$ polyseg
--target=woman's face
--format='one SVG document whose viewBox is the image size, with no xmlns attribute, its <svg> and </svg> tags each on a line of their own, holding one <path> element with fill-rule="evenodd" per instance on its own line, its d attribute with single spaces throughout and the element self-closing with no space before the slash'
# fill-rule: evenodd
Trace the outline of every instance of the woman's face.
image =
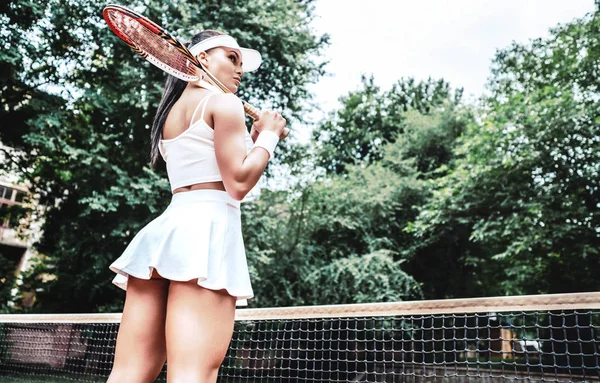
<svg viewBox="0 0 600 383">
<path fill-rule="evenodd" d="M 215 47 L 217 48 L 210 49 L 208 53 L 204 52 L 200 52 L 198 56 L 202 63 L 211 73 L 233 93 L 236 92 L 241 82 L 241 79 L 244 73 L 242 69 L 242 57 L 241 53 L 238 49 L 225 47 Z"/>
</svg>

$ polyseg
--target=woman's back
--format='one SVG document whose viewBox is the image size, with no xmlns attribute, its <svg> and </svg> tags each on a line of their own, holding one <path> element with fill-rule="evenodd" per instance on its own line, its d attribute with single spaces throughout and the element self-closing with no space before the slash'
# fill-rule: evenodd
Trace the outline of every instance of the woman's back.
<svg viewBox="0 0 600 383">
<path fill-rule="evenodd" d="M 200 115 L 196 108 L 203 99 L 213 93 L 209 90 L 194 86 L 187 86 L 179 99 L 173 106 L 165 122 L 163 129 L 162 136 L 164 140 L 173 139 L 188 129 L 191 125 L 199 120 Z M 205 118 L 205 121 L 209 127 L 213 127 L 212 119 L 208 122 Z M 193 116 L 195 110 L 197 111 L 195 116 Z M 193 117 L 195 121 L 191 121 Z"/>
<path fill-rule="evenodd" d="M 183 93 L 181 98 L 173 107 L 167 119 L 170 125 L 165 124 L 163 138 L 160 142 L 159 147 L 160 152 L 167 165 L 167 171 L 172 191 L 176 192 L 200 188 L 209 189 L 224 190 L 223 180 L 217 160 L 214 140 L 215 136 L 213 113 L 218 113 L 218 102 L 212 102 L 216 93 L 203 89 L 198 90 L 188 86 L 189 91 Z M 245 140 L 244 154 L 249 153 L 252 148 L 253 142 L 250 136 L 246 131 Z"/>
</svg>

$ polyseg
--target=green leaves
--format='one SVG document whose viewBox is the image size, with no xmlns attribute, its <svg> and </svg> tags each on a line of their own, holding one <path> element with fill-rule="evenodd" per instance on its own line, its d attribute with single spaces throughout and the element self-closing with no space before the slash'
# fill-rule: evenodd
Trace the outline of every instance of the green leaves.
<svg viewBox="0 0 600 383">
<path fill-rule="evenodd" d="M 253 282 L 257 295 L 255 303 L 262 306 L 310 304 L 352 303 L 372 301 L 392 301 L 422 298 L 424 282 L 430 282 L 429 271 L 416 268 L 412 250 L 415 241 L 412 232 L 408 229 L 419 213 L 418 208 L 426 202 L 430 192 L 428 188 L 429 164 L 447 165 L 450 157 L 438 153 L 452 152 L 453 142 L 466 124 L 463 116 L 455 111 L 447 111 L 426 116 L 413 112 L 394 117 L 409 121 L 406 125 L 406 133 L 393 142 L 382 146 L 380 161 L 359 165 L 346 165 L 344 174 L 331 175 L 321 180 L 310 183 L 302 189 L 262 194 L 260 199 L 247 207 L 243 220 L 249 261 L 253 267 Z M 418 153 L 425 164 L 422 172 L 416 165 L 414 153 Z M 458 120 L 462 128 L 455 128 Z M 419 153 L 425 147 L 432 149 Z"/>
<path fill-rule="evenodd" d="M 24 285 L 38 292 L 37 311 L 95 311 L 121 307 L 122 293 L 110 285 L 112 275 L 107 266 L 119 256 L 136 232 L 165 208 L 171 197 L 165 173 L 149 171 L 149 127 L 162 92 L 165 74 L 135 55 L 130 48 L 111 33 L 102 19 L 101 10 L 107 4 L 96 0 L 75 1 L 64 7 L 58 0 L 50 0 L 43 4 L 36 2 L 20 2 L 0 8 L 0 24 L 7 39 L 0 55 L 0 68 L 5 75 L 0 82 L 0 96 L 4 106 L 0 112 L 0 139 L 4 144 L 18 149 L 0 170 L 16 173 L 29 181 L 41 204 L 46 206 L 43 237 L 36 247 L 44 256 Z M 259 106 L 272 106 L 283 110 L 288 117 L 299 116 L 306 106 L 307 86 L 323 72 L 317 54 L 326 43 L 327 37 L 314 35 L 307 22 L 311 17 L 312 6 L 289 0 L 226 3 L 177 1 L 168 3 L 156 1 L 133 2 L 128 4 L 185 40 L 201 29 L 220 29 L 233 35 L 243 44 L 264 52 L 265 61 L 260 75 L 247 77 L 241 95 L 254 101 Z M 53 274 L 56 278 L 40 280 L 35 276 L 41 273 Z"/>
<path fill-rule="evenodd" d="M 599 114 L 597 83 L 599 51 L 598 39 L 589 39 L 599 30 L 598 18 L 588 16 L 556 29 L 549 40 L 536 40 L 529 46 L 514 45 L 497 54 L 490 84 L 493 93 L 486 103 L 485 118 L 478 124 L 472 124 L 461 139 L 454 171 L 447 176 L 436 181 L 434 198 L 425 205 L 414 227 L 415 234 L 431 243 L 444 244 L 447 237 L 463 233 L 466 252 L 472 252 L 484 262 L 484 268 L 500 270 L 495 280 L 484 283 L 506 294 L 565 292 L 599 289 L 596 275 L 600 268 L 597 244 L 600 238 L 599 201 L 600 126 L 594 118 Z M 452 222 L 461 223 L 457 228 Z"/>
<path fill-rule="evenodd" d="M 273 180 L 255 201 L 243 205 L 244 234 L 255 293 L 254 306 L 344 303 L 409 299 L 598 290 L 600 219 L 600 88 L 600 20 L 596 13 L 555 28 L 550 37 L 501 49 L 493 62 L 489 96 L 477 107 L 462 104 L 462 90 L 453 91 L 446 81 L 401 79 L 385 92 L 366 76 L 358 89 L 340 98 L 343 107 L 321 122 L 314 132 L 312 145 L 284 146 L 282 165 L 274 173 L 294 176 Z M 101 4 L 96 0 L 74 2 L 62 8 L 56 0 L 45 3 L 21 2 L 0 7 L 3 47 L 0 53 L 0 70 L 6 74 L 0 81 L 0 140 L 16 149 L 1 167 L 29 181 L 47 209 L 39 250 L 45 255 L 24 283 L 28 290 L 39 290 L 37 311 L 95 311 L 120 309 L 121 293 L 107 286 L 112 276 L 107 268 L 141 227 L 164 209 L 170 197 L 165 174 L 148 169 L 149 126 L 162 91 L 163 73 L 139 58 L 107 30 L 100 17 Z M 248 76 L 240 95 L 259 107 L 283 108 L 290 122 L 297 123 L 311 102 L 306 85 L 323 74 L 322 50 L 329 38 L 313 34 L 309 26 L 314 12 L 310 1 L 158 2 L 154 0 L 130 4 L 185 40 L 201 29 L 222 29 L 234 35 L 241 43 L 263 52 L 263 69 Z M 43 273 L 55 275 L 54 279 L 37 279 Z M 11 217 L 23 216 L 24 211 L 13 211 Z"/>
<path fill-rule="evenodd" d="M 599 173 L 600 156 L 598 93 L 598 19 L 592 15 L 555 29 L 551 38 L 534 40 L 529 46 L 514 45 L 497 53 L 490 85 L 492 95 L 478 108 L 460 105 L 460 92 L 453 93 L 443 80 L 418 83 L 402 80 L 388 92 L 380 91 L 372 79 L 364 78 L 361 88 L 341 98 L 343 106 L 314 131 L 317 164 L 323 167 L 327 176 L 311 185 L 302 221 L 289 220 L 288 225 L 301 223 L 302 233 L 292 259 L 279 259 L 273 253 L 274 268 L 286 263 L 284 279 L 296 281 L 280 290 L 286 304 L 412 298 L 419 294 L 392 294 L 407 291 L 389 281 L 409 279 L 419 285 L 419 293 L 428 298 L 461 297 L 597 290 L 600 286 L 595 275 L 600 271 Z M 278 248 L 268 239 L 260 249 Z M 257 275 L 265 272 L 257 266 Z M 366 291 L 361 296 L 358 285 Z M 318 289 L 327 284 L 329 290 Z"/>
<path fill-rule="evenodd" d="M 312 301 L 316 304 L 330 304 L 334 301 L 336 304 L 353 303 L 390 302 L 405 300 L 413 300 L 422 298 L 420 287 L 416 281 L 401 269 L 402 261 L 394 261 L 396 255 L 391 251 L 379 250 L 362 256 L 353 255 L 335 260 L 329 264 L 314 271 L 305 277 L 305 283 L 315 285 L 311 292 L 314 297 Z M 318 286 L 329 286 L 325 289 L 318 289 Z"/>
<path fill-rule="evenodd" d="M 448 84 L 441 80 L 437 81 L 431 80 L 417 83 L 414 79 L 400 80 L 388 92 L 383 92 L 374 83 L 374 79 L 363 77 L 362 88 L 340 98 L 344 106 L 314 130 L 314 138 L 317 145 L 318 162 L 328 173 L 343 174 L 347 165 L 365 165 L 381 160 L 383 145 L 394 141 L 404 130 L 404 112 L 410 110 L 426 115 L 444 109 L 452 109 L 461 99 L 463 91 L 451 92 Z"/>
</svg>

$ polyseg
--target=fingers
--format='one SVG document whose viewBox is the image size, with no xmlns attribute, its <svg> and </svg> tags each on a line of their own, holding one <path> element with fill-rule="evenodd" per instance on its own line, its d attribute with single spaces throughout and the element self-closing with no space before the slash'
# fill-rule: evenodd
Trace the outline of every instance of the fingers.
<svg viewBox="0 0 600 383">
<path fill-rule="evenodd" d="M 280 113 L 272 110 L 264 110 L 261 114 L 259 120 L 255 121 L 254 125 L 257 131 L 260 132 L 264 130 L 268 130 L 273 132 L 280 136 L 281 138 L 285 138 L 289 132 L 289 129 L 286 130 L 287 121 Z"/>
</svg>

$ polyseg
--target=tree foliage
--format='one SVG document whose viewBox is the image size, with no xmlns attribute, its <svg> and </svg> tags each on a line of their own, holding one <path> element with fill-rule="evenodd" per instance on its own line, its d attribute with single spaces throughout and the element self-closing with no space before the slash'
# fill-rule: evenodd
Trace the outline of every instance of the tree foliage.
<svg viewBox="0 0 600 383">
<path fill-rule="evenodd" d="M 597 290 L 600 266 L 598 254 L 599 166 L 598 53 L 598 20 L 595 14 L 554 29 L 551 37 L 499 51 L 495 60 L 490 85 L 491 95 L 478 108 L 462 106 L 449 88 L 437 87 L 440 97 L 420 97 L 421 102 L 407 104 L 396 88 L 384 93 L 369 80 L 364 80 L 362 88 L 341 98 L 342 108 L 315 130 L 316 163 L 324 167 L 328 176 L 309 185 L 296 200 L 291 193 L 282 192 L 267 204 L 286 217 L 284 228 L 272 221 L 268 235 L 251 250 L 261 252 L 263 264 L 255 264 L 261 290 L 281 293 L 258 298 L 261 304 L 284 304 L 358 302 L 365 298 L 358 286 L 368 280 L 373 286 L 365 289 L 371 300 L 466 297 L 513 294 L 530 294 Z M 294 252 L 279 251 L 278 243 L 294 243 Z M 260 221 L 269 222 L 267 212 Z M 251 238 L 262 237 L 259 230 Z"/>
<path fill-rule="evenodd" d="M 340 98 L 342 108 L 323 121 L 314 132 L 314 137 L 318 150 L 318 163 L 330 173 L 337 174 L 343 173 L 347 165 L 369 164 L 380 160 L 382 155 L 381 149 L 387 143 L 393 142 L 404 130 L 404 112 L 411 110 L 427 115 L 439 109 L 455 107 L 462 99 L 462 90 L 452 92 L 448 83 L 443 80 L 430 80 L 418 82 L 411 78 L 398 80 L 389 91 L 383 91 L 374 84 L 374 78 L 363 76 L 361 88 Z"/>
<path fill-rule="evenodd" d="M 4 107 L 0 116 L 0 139 L 7 145 L 19 150 L 20 155 L 10 154 L 3 170 L 16 172 L 31 184 L 41 203 L 47 207 L 42 239 L 36 248 L 47 256 L 26 282 L 25 288 L 38 289 L 38 311 L 92 311 L 118 308 L 123 295 L 115 288 L 109 287 L 111 272 L 106 268 L 124 249 L 135 233 L 167 205 L 170 199 L 166 177 L 148 169 L 149 127 L 162 90 L 164 74 L 138 57 L 110 32 L 101 18 L 101 11 L 105 3 L 95 0 L 75 1 L 64 7 L 59 0 L 51 0 L 43 3 L 37 1 L 12 3 L 2 6 L 0 18 L 4 46 L 0 58 L 0 68 L 8 75 L 2 78 L 1 96 Z M 128 5 L 164 26 L 185 40 L 201 29 L 220 29 L 232 34 L 242 43 L 264 52 L 263 70 L 248 78 L 245 87 L 239 92 L 260 106 L 270 106 L 281 109 L 293 120 L 306 107 L 307 85 L 320 75 L 322 63 L 314 59 L 327 40 L 326 36 L 315 36 L 308 26 L 313 13 L 310 2 L 295 2 L 291 0 L 265 1 L 247 2 L 137 1 Z M 57 278 L 41 281 L 34 277 L 41 272 L 52 273 Z"/>
<path fill-rule="evenodd" d="M 600 44 L 598 40 L 600 20 L 596 14 L 553 29 L 551 38 L 534 40 L 529 46 L 516 44 L 498 53 L 494 62 L 490 87 L 492 91 L 481 123 L 471 125 L 457 149 L 457 159 L 454 170 L 446 177 L 436 180 L 434 196 L 424 208 L 415 225 L 415 234 L 423 241 L 416 252 L 427 260 L 435 253 L 430 250 L 448 247 L 458 243 L 467 257 L 462 263 L 481 264 L 486 271 L 496 271 L 495 277 L 480 281 L 484 291 L 511 294 L 586 291 L 598 289 L 600 222 L 600 176 L 600 119 L 598 78 L 600 57 Z"/>
<path fill-rule="evenodd" d="M 593 14 L 553 29 L 550 37 L 501 49 L 493 62 L 488 95 L 479 106 L 463 105 L 461 89 L 454 91 L 444 79 L 421 81 L 401 79 L 386 92 L 376 86 L 372 77 L 364 77 L 359 88 L 340 98 L 342 107 L 319 124 L 313 134 L 314 157 L 302 146 L 287 149 L 284 161 L 301 181 L 287 180 L 284 187 L 263 190 L 259 198 L 242 206 L 244 235 L 256 298 L 254 306 L 277 306 L 599 290 L 600 184 L 600 112 L 599 108 L 600 18 Z M 108 263 L 119 255 L 134 234 L 168 204 L 168 187 L 164 175 L 147 169 L 148 127 L 162 87 L 163 74 L 136 58 L 101 24 L 98 0 L 85 0 L 63 9 L 53 0 L 46 4 L 23 2 L 1 7 L 4 49 L 0 54 L 0 68 L 9 75 L 1 80 L 0 94 L 5 107 L 0 113 L 0 139 L 18 149 L 4 165 L 30 181 L 48 209 L 40 250 L 48 256 L 31 274 L 53 273 L 57 278 L 41 285 L 34 277 L 28 281 L 32 287 L 42 287 L 39 309 L 53 311 L 119 309 L 119 292 L 108 287 Z M 243 43 L 265 52 L 265 70 L 252 75 L 241 94 L 259 105 L 276 106 L 299 119 L 308 94 L 305 86 L 323 71 L 315 57 L 327 38 L 313 35 L 307 25 L 312 16 L 311 2 L 283 0 L 250 2 L 156 2 L 134 3 L 137 9 L 187 37 L 197 28 L 227 29 Z M 202 13 L 202 26 L 193 22 Z"/>
<path fill-rule="evenodd" d="M 269 294 L 257 294 L 256 303 L 263 306 L 282 305 L 348 303 L 407 300 L 424 298 L 423 290 L 430 281 L 427 270 L 421 274 L 410 273 L 414 260 L 408 251 L 414 239 L 407 229 L 419 214 L 419 207 L 426 203 L 429 194 L 427 178 L 439 176 L 432 170 L 449 164 L 455 141 L 467 124 L 471 115 L 463 110 L 447 109 L 425 116 L 415 111 L 401 112 L 405 132 L 381 148 L 381 160 L 364 166 L 347 165 L 344 174 L 333 174 L 307 185 L 300 191 L 265 193 L 245 211 L 246 243 L 254 276 L 253 283 L 257 291 L 269 291 Z"/>
</svg>

